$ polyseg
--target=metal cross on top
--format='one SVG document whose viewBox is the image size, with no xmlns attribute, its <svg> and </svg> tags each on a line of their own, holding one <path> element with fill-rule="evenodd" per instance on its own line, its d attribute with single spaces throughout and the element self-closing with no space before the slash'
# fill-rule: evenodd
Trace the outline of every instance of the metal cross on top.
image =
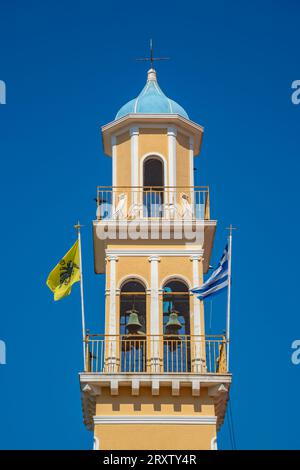
<svg viewBox="0 0 300 470">
<path fill-rule="evenodd" d="M 232 234 L 232 231 L 237 229 L 237 227 L 234 227 L 231 223 L 229 227 L 225 227 L 227 228 L 225 229 L 229 231 L 229 235 L 231 238 Z"/>
<path fill-rule="evenodd" d="M 158 57 L 160 58 L 153 57 L 153 42 L 151 38 L 150 41 L 150 57 L 142 58 L 135 59 L 138 61 L 150 61 L 151 67 L 152 69 L 153 67 L 153 62 L 155 61 L 168 60 L 171 58 L 167 57 Z"/>
</svg>

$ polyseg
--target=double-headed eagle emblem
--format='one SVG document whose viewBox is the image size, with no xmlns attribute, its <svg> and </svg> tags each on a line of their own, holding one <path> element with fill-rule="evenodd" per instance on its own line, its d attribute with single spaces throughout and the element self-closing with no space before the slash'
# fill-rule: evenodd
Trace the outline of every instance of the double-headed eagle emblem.
<svg viewBox="0 0 300 470">
<path fill-rule="evenodd" d="M 64 285 L 68 285 L 70 282 L 73 274 L 76 269 L 79 269 L 79 266 L 72 260 L 71 260 L 67 262 L 65 260 L 61 260 L 60 263 L 60 286 Z"/>
</svg>

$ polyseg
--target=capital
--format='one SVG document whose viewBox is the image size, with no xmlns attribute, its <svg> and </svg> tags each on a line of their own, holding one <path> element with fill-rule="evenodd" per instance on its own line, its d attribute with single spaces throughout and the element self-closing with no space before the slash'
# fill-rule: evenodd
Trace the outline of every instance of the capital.
<svg viewBox="0 0 300 470">
<path fill-rule="evenodd" d="M 204 258 L 200 255 L 193 255 L 188 258 L 192 261 L 202 261 L 203 259 Z"/>
<path fill-rule="evenodd" d="M 139 128 L 137 127 L 134 127 L 130 128 L 130 135 L 131 137 L 135 135 L 139 135 Z"/>
<path fill-rule="evenodd" d="M 117 262 L 119 258 L 117 256 L 113 255 L 108 255 L 106 258 L 106 260 L 112 262 L 110 261 L 114 261 Z"/>
<path fill-rule="evenodd" d="M 167 130 L 167 135 L 170 136 L 176 137 L 177 135 L 177 129 L 174 127 L 168 127 Z"/>
<path fill-rule="evenodd" d="M 149 262 L 160 262 L 161 258 L 160 260 L 160 257 L 156 256 L 150 256 L 148 259 Z"/>
</svg>

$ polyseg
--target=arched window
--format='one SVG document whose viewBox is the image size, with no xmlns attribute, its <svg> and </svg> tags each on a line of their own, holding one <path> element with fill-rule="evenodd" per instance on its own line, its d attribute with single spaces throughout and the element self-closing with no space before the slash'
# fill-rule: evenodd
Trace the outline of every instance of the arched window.
<svg viewBox="0 0 300 470">
<path fill-rule="evenodd" d="M 152 156 L 147 158 L 144 162 L 143 167 L 143 194 L 144 216 L 149 217 L 162 217 L 163 211 L 163 202 L 164 172 L 164 168 L 162 160 L 158 157 Z"/>
<path fill-rule="evenodd" d="M 189 290 L 186 284 L 179 280 L 173 280 L 165 283 L 163 290 L 163 321 L 164 343 L 164 368 L 166 372 L 186 372 L 190 371 L 191 363 L 190 313 L 189 302 Z"/>
<path fill-rule="evenodd" d="M 144 162 L 143 169 L 143 186 L 146 188 L 151 188 L 155 187 L 162 188 L 164 185 L 164 174 L 163 161 L 158 157 L 152 156 L 147 158 Z"/>
<path fill-rule="evenodd" d="M 165 284 L 163 291 L 164 291 L 163 298 L 163 315 L 164 333 L 167 333 L 166 328 L 169 318 L 169 316 L 172 310 L 176 310 L 181 327 L 178 331 L 179 334 L 184 335 L 190 335 L 190 322 L 189 299 L 189 290 L 186 284 L 179 280 L 172 280 Z"/>
<path fill-rule="evenodd" d="M 144 285 L 139 281 L 134 279 L 126 282 L 122 287 L 120 298 L 120 323 L 121 345 L 121 372 L 144 372 L 146 365 L 146 306 L 146 294 Z"/>
</svg>

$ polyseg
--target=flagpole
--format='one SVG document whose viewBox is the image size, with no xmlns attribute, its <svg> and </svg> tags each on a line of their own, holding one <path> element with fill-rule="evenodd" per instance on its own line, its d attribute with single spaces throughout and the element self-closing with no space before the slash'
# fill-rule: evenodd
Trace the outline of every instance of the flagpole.
<svg viewBox="0 0 300 470">
<path fill-rule="evenodd" d="M 80 285 L 81 305 L 82 327 L 83 349 L 83 358 L 84 370 L 86 370 L 86 361 L 85 346 L 86 332 L 85 321 L 84 300 L 83 276 L 82 264 L 82 260 L 81 239 L 81 234 L 80 230 L 81 226 L 79 220 L 78 223 L 73 227 L 77 230 L 78 240 L 79 255 L 80 275 Z"/>
<path fill-rule="evenodd" d="M 229 364 L 230 342 L 230 329 L 231 311 L 230 306 L 231 308 L 231 272 L 232 250 L 232 231 L 236 228 L 231 225 L 230 223 L 230 227 L 228 228 L 229 232 L 228 239 L 228 279 L 227 300 L 227 304 L 226 327 L 226 339 L 227 349 L 226 353 L 227 361 L 227 371 L 229 371 Z"/>
</svg>

